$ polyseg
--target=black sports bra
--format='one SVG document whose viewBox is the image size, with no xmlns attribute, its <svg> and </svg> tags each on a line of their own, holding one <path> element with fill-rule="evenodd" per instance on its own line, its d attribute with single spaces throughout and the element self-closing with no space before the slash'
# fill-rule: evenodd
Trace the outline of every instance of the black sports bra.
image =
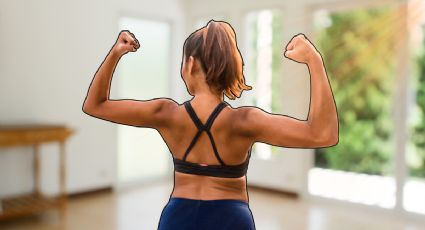
<svg viewBox="0 0 425 230">
<path fill-rule="evenodd" d="M 243 176 L 246 174 L 249 162 L 251 155 L 251 147 L 249 153 L 246 159 L 243 163 L 236 165 L 226 165 L 220 157 L 217 150 L 213 137 L 210 131 L 212 124 L 219 113 L 226 105 L 226 102 L 222 102 L 218 104 L 209 117 L 205 125 L 202 123 L 191 106 L 190 101 L 185 101 L 184 105 L 188 113 L 195 124 L 198 130 L 198 131 L 187 149 L 182 160 L 173 157 L 174 167 L 176 171 L 183 173 L 217 177 L 234 178 L 238 178 Z M 220 163 L 220 165 L 210 165 L 191 162 L 186 161 L 187 156 L 193 147 L 203 131 L 206 131 L 208 135 L 210 140 L 216 157 Z"/>
</svg>

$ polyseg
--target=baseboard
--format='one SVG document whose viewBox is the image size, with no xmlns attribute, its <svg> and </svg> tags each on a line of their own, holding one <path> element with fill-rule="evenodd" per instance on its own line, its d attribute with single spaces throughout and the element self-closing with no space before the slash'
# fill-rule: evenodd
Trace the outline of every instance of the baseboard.
<svg viewBox="0 0 425 230">
<path fill-rule="evenodd" d="M 91 190 L 90 190 L 79 192 L 68 194 L 67 195 L 68 198 L 78 198 L 91 195 L 96 195 L 105 193 L 109 193 L 113 192 L 113 187 L 111 186 L 107 186 L 109 187 L 98 188 Z"/>
<path fill-rule="evenodd" d="M 299 194 L 292 192 L 279 190 L 277 189 L 264 187 L 256 185 L 248 185 L 248 187 L 249 191 L 256 190 L 254 191 L 264 192 L 272 194 L 283 195 L 294 198 L 298 198 Z M 68 198 L 77 198 L 92 195 L 98 194 L 109 193 L 113 192 L 114 190 L 112 186 L 106 186 L 108 187 L 98 188 L 96 189 L 79 192 L 73 193 L 67 195 Z"/>
<path fill-rule="evenodd" d="M 299 194 L 294 192 L 284 191 L 272 188 L 269 188 L 256 185 L 248 185 L 248 188 L 250 192 L 253 190 L 261 192 L 264 192 L 272 194 L 280 195 L 284 195 L 288 197 L 295 198 L 299 198 Z"/>
</svg>

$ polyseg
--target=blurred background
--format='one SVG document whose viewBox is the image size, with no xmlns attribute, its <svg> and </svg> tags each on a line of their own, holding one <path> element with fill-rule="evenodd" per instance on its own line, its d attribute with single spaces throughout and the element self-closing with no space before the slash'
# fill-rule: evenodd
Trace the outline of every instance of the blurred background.
<svg viewBox="0 0 425 230">
<path fill-rule="evenodd" d="M 183 43 L 188 35 L 212 19 L 229 22 L 236 32 L 238 45 L 245 63 L 244 71 L 247 84 L 253 86 L 253 90 L 243 92 L 242 97 L 234 101 L 224 98 L 234 107 L 252 104 L 272 113 L 283 114 L 303 120 L 307 118 L 310 100 L 310 78 L 307 66 L 283 58 L 283 49 L 296 33 L 305 33 L 322 55 L 337 105 L 340 124 L 338 145 L 330 148 L 308 149 L 284 148 L 257 143 L 253 147 L 253 153 L 247 175 L 250 203 L 257 229 L 263 230 L 276 229 L 425 229 L 425 0 L 301 0 L 295 1 L 261 0 L 226 0 L 204 1 L 182 0 L 134 1 L 47 1 L 0 1 L 0 128 L 0 147 L 0 199 L 0 229 L 156 229 L 162 209 L 166 205 L 173 188 L 173 167 L 171 154 L 157 131 L 112 123 L 86 115 L 81 108 L 93 76 L 115 41 L 121 29 L 130 29 L 142 44 L 140 49 L 123 57 L 118 64 L 111 86 L 111 100 L 128 98 L 142 100 L 160 97 L 170 97 L 180 103 L 190 98 L 180 75 Z M 29 133 L 12 132 L 10 127 L 27 126 L 31 124 L 58 124 L 75 132 L 65 139 L 59 134 L 59 145 L 48 138 L 41 144 L 41 134 L 34 134 L 34 144 L 4 144 L 15 135 L 28 139 Z M 31 208 L 36 200 L 19 199 L 13 204 L 19 208 L 12 210 L 10 200 L 32 194 L 35 189 L 46 198 L 62 195 L 67 201 L 60 210 L 41 203 Z"/>
</svg>

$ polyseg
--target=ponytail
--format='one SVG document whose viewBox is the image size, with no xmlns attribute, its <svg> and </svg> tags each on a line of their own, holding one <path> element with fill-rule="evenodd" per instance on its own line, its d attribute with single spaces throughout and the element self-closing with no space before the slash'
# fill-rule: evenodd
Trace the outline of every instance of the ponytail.
<svg viewBox="0 0 425 230">
<path fill-rule="evenodd" d="M 202 68 L 206 75 L 206 83 L 218 93 L 224 93 L 229 99 L 233 100 L 237 97 L 239 98 L 243 90 L 252 90 L 251 86 L 246 85 L 243 73 L 243 69 L 244 63 L 240 52 L 237 46 L 236 37 L 234 30 L 227 22 L 210 20 L 205 27 L 203 27 L 190 35 L 185 41 L 184 50 L 186 57 L 193 56 L 199 59 Z"/>
</svg>

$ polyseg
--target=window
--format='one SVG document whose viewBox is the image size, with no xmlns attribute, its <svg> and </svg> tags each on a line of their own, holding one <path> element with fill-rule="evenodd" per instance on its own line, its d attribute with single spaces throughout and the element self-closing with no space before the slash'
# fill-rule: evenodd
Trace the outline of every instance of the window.
<svg viewBox="0 0 425 230">
<path fill-rule="evenodd" d="M 394 178 L 394 157 L 396 153 L 394 120 L 391 114 L 393 103 L 392 99 L 396 82 L 395 62 L 398 26 L 396 22 L 398 16 L 396 7 L 391 6 L 378 8 L 360 9 L 338 12 L 329 12 L 325 10 L 318 10 L 314 16 L 314 41 L 323 57 L 337 106 L 340 124 L 340 136 L 338 145 L 334 147 L 315 149 L 315 163 L 316 167 L 310 171 L 309 180 L 309 189 L 312 194 L 389 208 L 395 207 L 395 200 L 396 184 Z"/>
<path fill-rule="evenodd" d="M 403 207 L 408 211 L 418 213 L 425 214 L 425 125 L 425 3 L 422 1 L 411 1 L 411 6 L 410 17 L 412 26 L 410 36 L 411 37 L 410 50 L 412 54 L 410 58 L 412 71 L 410 89 L 409 87 L 410 96 L 408 112 L 408 140 L 406 148 L 406 162 L 409 174 L 404 187 Z"/>
<path fill-rule="evenodd" d="M 118 81 L 118 94 L 120 99 L 129 99 L 146 100 L 159 97 L 169 96 L 168 91 L 170 44 L 170 29 L 168 24 L 163 22 L 124 17 L 119 22 L 120 30 L 127 29 L 134 33 L 140 42 L 141 46 L 137 53 L 130 53 L 122 58 L 117 68 L 118 75 L 113 79 Z M 159 134 L 154 129 L 138 128 L 130 126 L 118 125 L 118 180 L 122 183 L 132 182 L 163 175 L 168 172 L 168 167 L 169 153 L 166 145 Z"/>
<path fill-rule="evenodd" d="M 249 13 L 246 18 L 247 49 L 244 57 L 245 67 L 245 74 L 248 85 L 253 85 L 252 96 L 248 104 L 260 107 L 266 111 L 272 113 L 281 113 L 281 96 L 279 92 L 281 91 L 281 79 L 280 68 L 283 56 L 281 52 L 283 48 L 282 14 L 280 10 L 262 10 Z M 262 143 L 256 143 L 253 147 L 253 154 L 263 159 L 267 159 L 271 158 L 273 154 L 277 154 L 279 147 L 269 145 Z"/>
</svg>

